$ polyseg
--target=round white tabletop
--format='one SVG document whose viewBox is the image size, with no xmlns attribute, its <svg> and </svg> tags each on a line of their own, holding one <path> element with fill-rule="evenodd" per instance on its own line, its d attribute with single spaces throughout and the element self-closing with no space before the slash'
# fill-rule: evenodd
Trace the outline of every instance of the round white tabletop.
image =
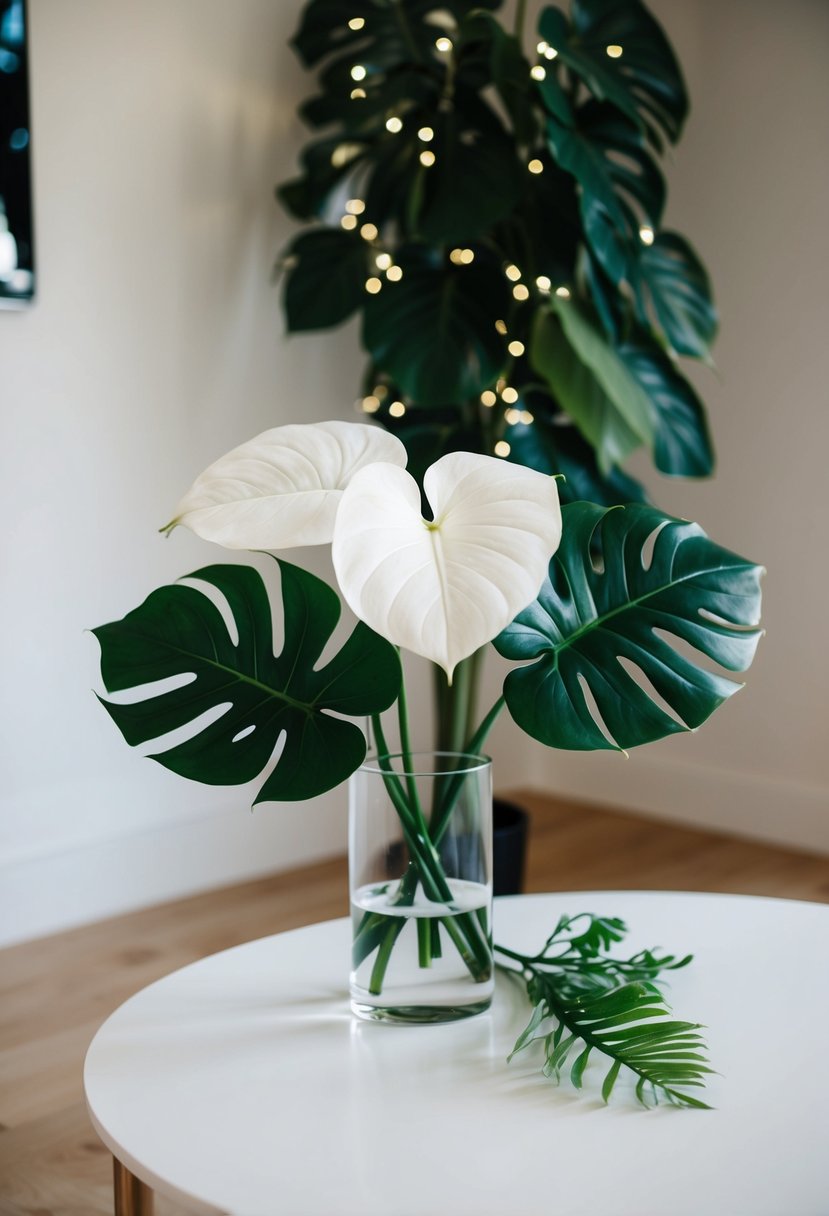
<svg viewBox="0 0 829 1216">
<path fill-rule="evenodd" d="M 672 975 L 670 995 L 676 1016 L 705 1023 L 715 1075 L 703 1094 L 716 1110 L 640 1109 L 621 1076 L 608 1107 L 600 1101 L 601 1063 L 589 1063 L 581 1094 L 540 1075 L 540 1046 L 505 1062 L 530 1008 L 515 984 L 499 982 L 491 1012 L 447 1026 L 410 1027 L 358 1021 L 350 1015 L 347 991 L 350 921 L 338 920 L 251 942 L 187 966 L 134 995 L 104 1023 L 90 1046 L 84 1071 L 90 1115 L 101 1138 L 128 1170 L 163 1194 L 189 1202 L 195 1212 L 258 1216 L 559 1216 L 825 1216 L 829 1208 L 826 1096 L 829 1089 L 825 1020 L 829 1004 L 829 907 L 783 900 L 683 893 L 579 892 L 496 900 L 495 940 L 522 951 L 538 950 L 561 912 L 619 915 L 628 923 L 631 949 L 655 946 L 696 955 L 691 966 Z"/>
</svg>

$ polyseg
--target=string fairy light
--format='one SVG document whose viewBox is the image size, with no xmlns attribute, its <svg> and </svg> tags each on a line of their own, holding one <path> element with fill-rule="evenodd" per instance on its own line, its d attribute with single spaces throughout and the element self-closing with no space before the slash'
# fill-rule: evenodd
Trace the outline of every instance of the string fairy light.
<svg viewBox="0 0 829 1216">
<path fill-rule="evenodd" d="M 503 390 L 501 394 L 503 401 L 510 405 L 514 404 L 518 399 L 519 394 L 515 388 L 507 385 Z"/>
<path fill-rule="evenodd" d="M 503 458 L 509 455 L 511 451 L 511 446 L 506 440 L 499 440 L 494 446 L 495 455 Z"/>
<path fill-rule="evenodd" d="M 531 67 L 530 74 L 533 80 L 540 82 L 546 79 L 546 70 L 542 65 L 538 64 Z"/>
<path fill-rule="evenodd" d="M 391 116 L 386 121 L 385 126 L 388 131 L 395 134 L 400 132 L 403 127 L 403 121 L 397 116 Z"/>
<path fill-rule="evenodd" d="M 537 158 L 533 158 L 528 164 L 528 168 L 529 172 L 537 175 L 543 173 L 544 166 L 541 160 Z"/>
<path fill-rule="evenodd" d="M 364 80 L 367 74 L 367 70 L 365 66 L 358 64 L 352 66 L 350 73 L 352 79 L 357 82 Z"/>
<path fill-rule="evenodd" d="M 378 269 L 383 270 L 388 270 L 392 265 L 392 256 L 385 252 L 377 255 L 375 259 L 375 263 Z"/>
<path fill-rule="evenodd" d="M 365 89 L 358 87 L 351 90 L 350 99 L 354 100 L 357 99 L 365 99 L 367 95 Z"/>
<path fill-rule="evenodd" d="M 515 282 L 521 278 L 521 272 L 519 268 L 512 263 L 505 268 L 505 273 L 508 279 Z"/>
<path fill-rule="evenodd" d="M 422 126 L 417 133 L 419 139 L 423 142 L 430 142 L 434 137 L 434 130 L 428 126 Z"/>
<path fill-rule="evenodd" d="M 642 243 L 647 246 L 651 246 L 654 242 L 655 236 L 654 230 L 648 226 L 642 226 L 639 230 L 639 237 Z"/>
<path fill-rule="evenodd" d="M 356 216 L 363 213 L 366 205 L 364 200 L 356 198 L 354 199 L 349 199 L 345 205 L 345 210 L 351 215 Z"/>
<path fill-rule="evenodd" d="M 606 47 L 606 53 L 610 58 L 617 59 L 623 55 L 623 46 L 616 44 L 611 44 Z"/>
<path fill-rule="evenodd" d="M 358 223 L 356 216 L 348 214 L 341 218 L 340 222 L 343 229 L 348 230 L 352 230 L 356 228 Z"/>
<path fill-rule="evenodd" d="M 495 327 L 498 333 L 502 335 L 506 335 L 508 331 L 506 323 L 503 320 L 499 319 L 495 321 Z"/>
<path fill-rule="evenodd" d="M 535 281 L 537 286 L 541 291 L 548 292 L 551 290 L 552 284 L 551 279 L 545 275 L 539 275 Z"/>
<path fill-rule="evenodd" d="M 365 18 L 361 17 L 356 17 L 348 20 L 348 27 L 353 31 L 358 31 L 364 28 L 365 24 Z"/>
<path fill-rule="evenodd" d="M 521 419 L 521 411 L 514 408 L 510 408 L 505 411 L 505 420 L 510 425 L 516 425 Z"/>
<path fill-rule="evenodd" d="M 514 340 L 509 343 L 508 348 L 509 353 L 515 357 L 519 357 L 524 354 L 525 348 L 524 343 L 519 340 Z"/>
<path fill-rule="evenodd" d="M 391 265 L 386 272 L 387 279 L 394 282 L 400 281 L 403 276 L 403 271 L 401 267 L 397 265 Z"/>
<path fill-rule="evenodd" d="M 402 401 L 396 400 L 389 405 L 389 414 L 393 417 L 398 418 L 403 416 L 406 412 L 406 406 Z"/>
<path fill-rule="evenodd" d="M 513 296 L 516 300 L 523 301 L 529 298 L 529 289 L 523 284 L 518 284 L 514 285 L 512 292 Z"/>
<path fill-rule="evenodd" d="M 367 241 L 371 241 L 377 238 L 378 234 L 378 228 L 372 223 L 369 222 L 362 225 L 360 229 L 360 235 Z"/>
<path fill-rule="evenodd" d="M 453 48 L 453 43 L 447 36 L 441 36 L 436 39 L 435 46 L 438 52 L 443 53 L 449 53 Z"/>
<path fill-rule="evenodd" d="M 379 399 L 375 394 L 364 397 L 361 403 L 361 408 L 364 413 L 372 414 L 377 412 L 379 410 L 381 403 Z"/>
<path fill-rule="evenodd" d="M 435 162 L 435 154 L 430 150 L 425 150 L 420 153 L 419 159 L 421 164 L 425 167 L 431 167 Z"/>
<path fill-rule="evenodd" d="M 491 390 L 485 390 L 480 397 L 481 403 L 486 407 L 491 408 L 496 404 L 497 400 L 496 393 Z"/>
<path fill-rule="evenodd" d="M 370 294 L 376 294 L 380 292 L 382 288 L 382 281 L 378 278 L 373 276 L 368 279 L 365 284 L 365 290 Z"/>
<path fill-rule="evenodd" d="M 564 286 L 557 287 L 555 292 L 556 296 L 562 299 L 569 299 L 571 294 L 568 288 Z"/>
</svg>

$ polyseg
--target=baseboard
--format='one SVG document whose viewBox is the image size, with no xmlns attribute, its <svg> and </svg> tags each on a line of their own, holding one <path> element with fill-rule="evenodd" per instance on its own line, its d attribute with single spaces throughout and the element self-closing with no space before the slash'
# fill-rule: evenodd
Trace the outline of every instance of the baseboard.
<svg viewBox="0 0 829 1216">
<path fill-rule="evenodd" d="M 686 764 L 635 754 L 629 761 L 615 754 L 581 754 L 557 752 L 544 755 L 542 768 L 535 768 L 533 784 L 546 791 L 629 811 L 640 811 L 658 819 L 745 837 L 778 845 L 829 854 L 829 790 L 745 773 Z"/>
<path fill-rule="evenodd" d="M 346 851 L 346 811 L 342 790 L 307 803 L 260 808 L 253 813 L 239 813 L 238 805 L 183 821 L 22 859 L 13 860 L 0 867 L 0 946 L 6 946 L 188 895 L 286 869 Z"/>
</svg>

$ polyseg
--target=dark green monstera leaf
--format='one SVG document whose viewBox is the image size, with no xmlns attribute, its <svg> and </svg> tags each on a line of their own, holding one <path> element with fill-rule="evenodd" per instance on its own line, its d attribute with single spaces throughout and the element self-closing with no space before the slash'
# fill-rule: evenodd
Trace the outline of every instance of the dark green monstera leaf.
<svg viewBox="0 0 829 1216">
<path fill-rule="evenodd" d="M 655 465 L 661 472 L 671 476 L 700 477 L 710 476 L 714 467 L 714 453 L 704 408 L 692 386 L 661 347 L 646 334 L 639 333 L 618 348 L 618 353 L 648 395 L 656 410 L 656 429 L 653 447 Z"/>
<path fill-rule="evenodd" d="M 558 57 L 586 86 L 597 100 L 608 102 L 648 134 L 652 142 L 659 148 L 662 132 L 672 143 L 678 139 L 688 108 L 688 99 L 679 66 L 661 27 L 638 0 L 575 0 L 572 7 L 572 25 L 558 8 L 548 7 L 542 12 L 539 22 L 539 35 L 558 51 Z M 617 57 L 608 56 L 608 46 L 621 47 L 623 52 Z"/>
<path fill-rule="evenodd" d="M 671 348 L 678 354 L 706 359 L 718 328 L 718 319 L 707 272 L 690 244 L 678 233 L 665 231 L 659 234 L 652 245 L 642 249 L 639 260 L 639 280 L 636 284 L 641 316 L 646 316 L 648 303 Z"/>
<path fill-rule="evenodd" d="M 606 274 L 615 284 L 632 277 L 632 263 L 639 251 L 639 230 L 643 224 L 655 230 L 659 225 L 665 202 L 665 183 L 661 172 L 647 148 L 641 131 L 607 105 L 591 102 L 579 109 L 575 125 L 569 128 L 552 117 L 548 123 L 548 136 L 551 148 L 561 166 L 575 177 L 581 187 L 580 208 L 587 242 Z"/>
<path fill-rule="evenodd" d="M 759 621 L 761 568 L 713 543 L 698 525 L 673 518 L 645 504 L 606 509 L 591 503 L 577 503 L 563 508 L 563 537 L 539 596 L 495 641 L 496 649 L 507 659 L 529 663 L 507 675 L 504 690 L 507 705 L 518 726 L 547 745 L 572 750 L 625 749 L 697 727 L 741 686 L 688 658 L 671 644 L 672 636 L 732 672 L 748 668 L 760 637 Z"/>
<path fill-rule="evenodd" d="M 340 600 L 330 587 L 304 570 L 278 559 L 285 638 L 280 654 L 274 656 L 271 607 L 262 579 L 255 569 L 239 565 L 213 565 L 187 576 L 216 588 L 225 597 L 239 637 L 233 641 L 221 613 L 206 595 L 190 586 L 176 584 L 160 588 L 126 617 L 93 630 L 100 643 L 102 679 L 109 694 L 188 675 L 189 682 L 158 694 L 148 687 L 145 698 L 129 704 L 102 701 L 127 742 L 132 745 L 159 739 L 221 706 L 223 714 L 185 740 L 151 757 L 175 773 L 208 784 L 240 784 L 256 778 L 267 765 L 283 732 L 286 740 L 276 765 L 254 802 L 310 799 L 338 785 L 362 763 L 366 748 L 362 730 L 334 714 L 360 716 L 382 711 L 393 702 L 399 690 L 400 670 L 396 649 L 360 622 L 338 652 L 322 667 L 318 662 L 340 616 Z"/>
<path fill-rule="evenodd" d="M 498 266 L 479 257 L 469 266 L 455 266 L 442 258 L 432 259 L 421 251 L 412 251 L 397 258 L 403 270 L 402 281 L 385 285 L 380 293 L 367 299 L 364 316 L 363 341 L 377 367 L 393 379 L 415 404 L 433 406 L 464 400 L 477 395 L 496 378 L 506 359 L 504 340 L 495 329 L 495 320 L 505 315 L 510 303 L 507 281 Z"/>
<path fill-rule="evenodd" d="M 368 268 L 366 243 L 356 234 L 336 229 L 320 228 L 298 235 L 285 254 L 295 262 L 287 271 L 284 296 L 284 304 L 288 330 L 294 332 L 322 329 L 338 325 L 363 305 Z"/>
<path fill-rule="evenodd" d="M 608 506 L 645 500 L 644 490 L 640 484 L 615 466 L 605 475 L 599 470 L 594 450 L 568 418 L 559 411 L 552 400 L 541 391 L 532 389 L 522 394 L 522 403 L 534 418 L 531 423 L 520 421 L 506 428 L 504 435 L 510 446 L 509 460 L 549 475 L 561 475 L 558 485 L 560 499 L 563 504 L 586 500 Z"/>
</svg>

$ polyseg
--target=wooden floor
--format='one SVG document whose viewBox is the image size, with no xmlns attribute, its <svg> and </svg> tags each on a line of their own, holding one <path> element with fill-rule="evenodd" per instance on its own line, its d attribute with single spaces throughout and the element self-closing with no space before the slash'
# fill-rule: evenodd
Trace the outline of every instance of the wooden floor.
<svg viewBox="0 0 829 1216">
<path fill-rule="evenodd" d="M 110 1159 L 89 1125 L 82 1098 L 81 1071 L 85 1050 L 99 1024 L 124 998 L 153 980 L 195 959 L 244 941 L 346 913 L 346 863 L 340 859 L 146 910 L 0 952 L 0 1213 L 4 1216 L 89 1216 L 112 1212 Z M 748 893 L 829 902 L 829 859 L 658 823 L 641 817 L 526 795 L 519 799 L 532 810 L 534 822 L 526 888 L 531 891 L 579 889 L 681 889 Z M 158 1198 L 156 1216 L 185 1216 L 185 1208 Z"/>
</svg>

